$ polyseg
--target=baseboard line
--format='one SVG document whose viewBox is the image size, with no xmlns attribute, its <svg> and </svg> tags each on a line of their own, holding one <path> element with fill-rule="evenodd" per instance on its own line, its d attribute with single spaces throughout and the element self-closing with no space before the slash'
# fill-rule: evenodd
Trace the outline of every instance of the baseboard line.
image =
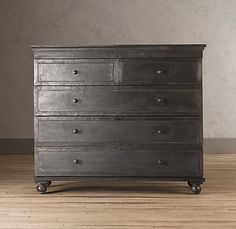
<svg viewBox="0 0 236 229">
<path fill-rule="evenodd" d="M 236 138 L 205 138 L 204 141 L 204 154 L 235 154 L 236 152 Z M 0 153 L 11 154 L 11 153 L 20 154 L 33 154 L 34 150 L 33 151 L 34 143 L 34 139 L 30 138 L 26 138 L 28 139 L 0 139 Z"/>
<path fill-rule="evenodd" d="M 203 145 L 204 153 L 209 154 L 235 154 L 236 152 L 236 138 L 204 138 L 204 143 Z"/>
</svg>

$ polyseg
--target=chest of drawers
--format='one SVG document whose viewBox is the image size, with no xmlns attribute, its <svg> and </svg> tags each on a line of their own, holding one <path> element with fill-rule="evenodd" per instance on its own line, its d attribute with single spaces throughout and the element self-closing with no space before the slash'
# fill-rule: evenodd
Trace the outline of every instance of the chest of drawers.
<svg viewBox="0 0 236 229">
<path fill-rule="evenodd" d="M 34 123 L 35 145 L 35 173 L 34 180 L 37 184 L 37 190 L 41 193 L 45 193 L 52 181 L 63 180 L 98 179 L 146 179 L 174 181 L 186 181 L 190 187 L 193 193 L 200 193 L 201 189 L 200 185 L 204 182 L 203 174 L 202 117 L 202 53 L 205 45 L 127 45 L 123 46 L 59 47 L 33 46 L 34 60 Z"/>
</svg>

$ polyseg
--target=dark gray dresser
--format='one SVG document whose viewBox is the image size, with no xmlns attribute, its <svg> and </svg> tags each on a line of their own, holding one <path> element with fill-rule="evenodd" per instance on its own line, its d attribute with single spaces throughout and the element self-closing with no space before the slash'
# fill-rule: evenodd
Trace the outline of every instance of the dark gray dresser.
<svg viewBox="0 0 236 229">
<path fill-rule="evenodd" d="M 202 99 L 202 53 L 205 45 L 131 45 L 119 46 L 63 47 L 33 46 L 34 60 L 34 118 L 35 150 L 35 173 L 34 180 L 37 184 L 37 190 L 41 193 L 45 193 L 52 181 L 62 180 L 99 179 L 145 179 L 175 181 L 186 181 L 190 187 L 193 193 L 200 193 L 201 189 L 200 185 L 204 182 L 203 174 Z"/>
</svg>

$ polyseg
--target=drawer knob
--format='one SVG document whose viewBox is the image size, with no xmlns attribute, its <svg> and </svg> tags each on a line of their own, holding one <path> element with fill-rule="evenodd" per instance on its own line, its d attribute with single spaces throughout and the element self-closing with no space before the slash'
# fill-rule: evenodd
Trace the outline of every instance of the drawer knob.
<svg viewBox="0 0 236 229">
<path fill-rule="evenodd" d="M 74 159 L 73 162 L 75 164 L 79 164 L 81 162 L 77 159 Z"/>
<path fill-rule="evenodd" d="M 78 103 L 82 101 L 79 97 L 79 99 L 75 98 L 74 100 L 73 98 L 73 103 Z"/>
<path fill-rule="evenodd" d="M 73 99 L 73 103 L 78 103 L 78 99 Z"/>
<path fill-rule="evenodd" d="M 164 130 L 159 129 L 158 131 L 157 129 L 157 134 L 164 134 Z"/>
<path fill-rule="evenodd" d="M 164 98 L 159 97 L 155 98 L 155 101 L 158 103 L 162 103 L 167 102 L 167 99 L 165 98 Z"/>
<path fill-rule="evenodd" d="M 162 69 L 157 69 L 157 75 L 165 74 L 167 71 Z"/>
<path fill-rule="evenodd" d="M 81 134 L 83 132 L 81 130 L 75 129 L 73 131 L 74 134 Z"/>
<path fill-rule="evenodd" d="M 75 75 L 79 73 L 78 70 L 73 70 L 73 74 Z"/>
<path fill-rule="evenodd" d="M 158 160 L 157 163 L 160 164 L 164 164 L 164 161 L 162 160 Z"/>
</svg>

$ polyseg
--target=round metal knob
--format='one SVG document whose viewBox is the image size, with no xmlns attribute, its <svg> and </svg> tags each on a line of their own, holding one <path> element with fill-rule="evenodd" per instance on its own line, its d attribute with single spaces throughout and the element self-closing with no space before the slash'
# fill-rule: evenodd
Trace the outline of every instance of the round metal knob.
<svg viewBox="0 0 236 229">
<path fill-rule="evenodd" d="M 73 98 L 73 103 L 79 103 L 83 100 L 81 98 L 77 99 L 76 97 L 74 100 Z"/>
<path fill-rule="evenodd" d="M 73 70 L 73 74 L 75 75 L 79 73 L 78 70 Z"/>
<path fill-rule="evenodd" d="M 160 134 L 164 134 L 164 131 L 162 130 L 157 130 L 157 133 Z"/>
<path fill-rule="evenodd" d="M 158 69 L 157 72 L 158 76 L 159 75 L 164 73 L 164 70 Z"/>
<path fill-rule="evenodd" d="M 78 159 L 74 159 L 73 162 L 74 164 L 78 164 L 80 161 Z"/>
<path fill-rule="evenodd" d="M 164 161 L 162 160 L 158 160 L 157 163 L 160 164 L 164 164 Z"/>
<path fill-rule="evenodd" d="M 73 131 L 74 134 L 81 134 L 81 130 L 75 129 Z"/>
<path fill-rule="evenodd" d="M 78 103 L 78 99 L 73 99 L 73 103 Z"/>
<path fill-rule="evenodd" d="M 162 98 L 159 97 L 155 99 L 157 101 L 155 102 L 162 103 L 166 101 L 164 100 L 166 99 Z"/>
</svg>

